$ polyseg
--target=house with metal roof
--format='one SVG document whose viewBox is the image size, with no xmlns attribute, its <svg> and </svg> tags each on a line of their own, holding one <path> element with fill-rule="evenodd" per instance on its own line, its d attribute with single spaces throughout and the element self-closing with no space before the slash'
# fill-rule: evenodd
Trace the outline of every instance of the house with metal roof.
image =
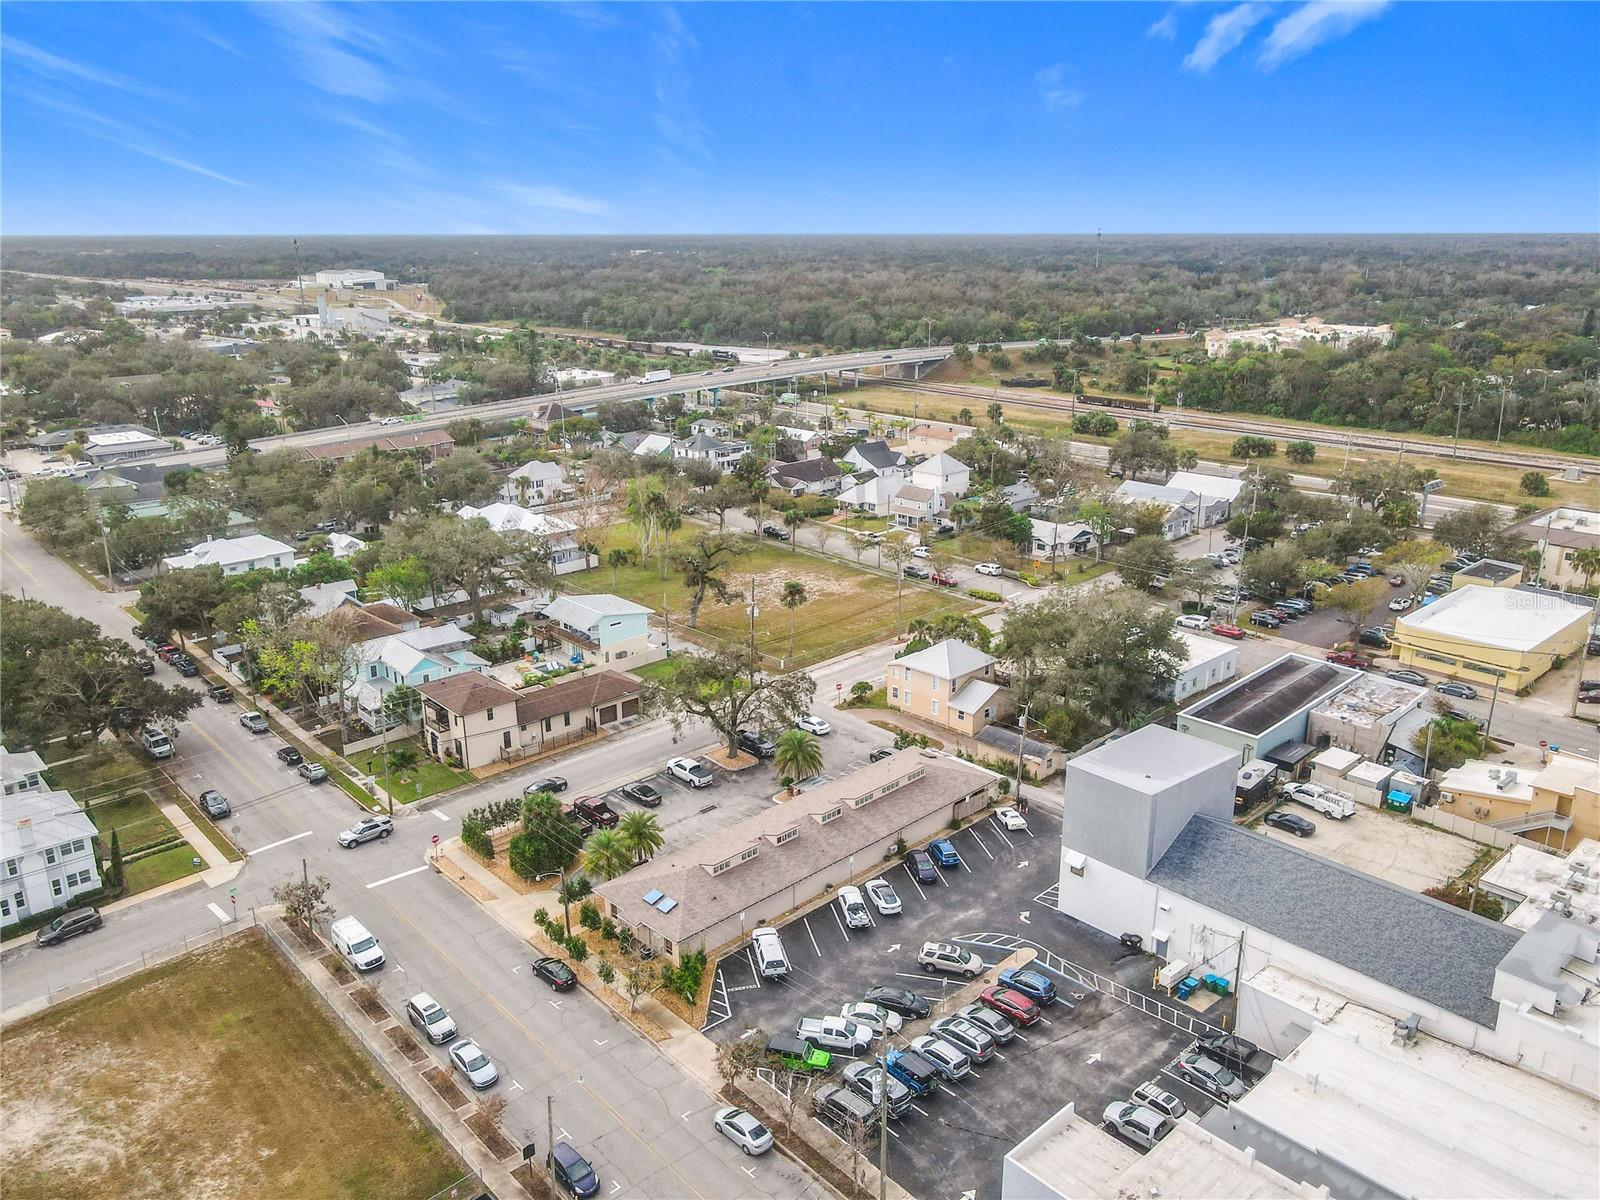
<svg viewBox="0 0 1600 1200">
<path fill-rule="evenodd" d="M 958 639 L 949 639 L 888 663 L 885 682 L 890 707 L 945 729 L 970 736 L 1010 711 L 1010 692 L 997 680 L 997 658 Z"/>
<path fill-rule="evenodd" d="M 163 558 L 163 566 L 168 570 L 182 570 L 208 566 L 219 566 L 225 576 L 239 575 L 255 570 L 290 570 L 300 564 L 291 546 L 264 535 L 253 534 L 234 538 L 208 539 L 192 547 L 184 553 Z"/>
<path fill-rule="evenodd" d="M 615 595 L 599 593 L 556 596 L 543 604 L 539 615 L 531 621 L 532 632 L 542 650 L 575 665 L 611 665 L 644 666 L 661 656 L 651 640 L 649 619 L 653 614 L 651 609 Z"/>
<path fill-rule="evenodd" d="M 11 753 L 0 746 L 0 775 L 5 780 L 0 800 L 0 928 L 71 904 L 76 897 L 99 890 L 101 882 L 94 840 L 99 831 L 69 792 L 50 788 L 42 779 L 43 761 L 33 752 Z"/>
<path fill-rule="evenodd" d="M 574 523 L 553 514 L 536 512 L 514 504 L 496 502 L 483 507 L 463 506 L 456 513 L 461 520 L 482 519 L 497 532 L 519 532 L 528 534 L 540 542 L 548 552 L 551 569 L 558 575 L 582 571 L 597 564 L 598 558 L 579 544 Z"/>
</svg>

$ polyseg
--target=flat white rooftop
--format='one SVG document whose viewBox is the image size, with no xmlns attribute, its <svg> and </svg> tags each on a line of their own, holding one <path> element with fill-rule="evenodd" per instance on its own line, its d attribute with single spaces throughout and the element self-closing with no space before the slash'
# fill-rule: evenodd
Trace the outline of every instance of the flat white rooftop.
<svg viewBox="0 0 1600 1200">
<path fill-rule="evenodd" d="M 1595 610 L 1549 593 L 1526 591 L 1513 588 L 1469 586 L 1452 591 L 1431 604 L 1397 619 L 1396 632 L 1455 638 L 1481 645 L 1515 651 L 1531 650 L 1573 626 L 1593 619 Z"/>
<path fill-rule="evenodd" d="M 1392 1019 L 1351 1003 L 1319 1026 L 1234 1107 L 1251 1118 L 1401 1196 L 1520 1200 L 1536 1197 L 1592 1197 L 1600 1194 L 1600 1101 L 1425 1034 L 1410 1045 L 1395 1044 Z"/>
<path fill-rule="evenodd" d="M 1600 841 L 1585 838 L 1565 856 L 1526 845 L 1515 845 L 1480 878 L 1480 885 L 1493 893 L 1520 903 L 1505 919 L 1505 924 L 1523 930 L 1530 929 L 1549 908 L 1552 892 L 1565 892 L 1561 905 L 1572 908 L 1576 920 L 1600 923 Z M 1573 886 L 1574 880 L 1581 881 L 1581 890 Z"/>
</svg>

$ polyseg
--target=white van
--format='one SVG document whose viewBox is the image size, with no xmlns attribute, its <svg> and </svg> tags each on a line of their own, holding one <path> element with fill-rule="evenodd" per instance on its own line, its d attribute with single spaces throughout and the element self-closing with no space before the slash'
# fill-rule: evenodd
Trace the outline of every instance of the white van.
<svg viewBox="0 0 1600 1200">
<path fill-rule="evenodd" d="M 764 977 L 773 978 L 788 974 L 790 968 L 777 930 L 772 927 L 757 927 L 752 934 L 752 947 L 758 971 Z"/>
<path fill-rule="evenodd" d="M 155 727 L 145 727 L 141 733 L 141 742 L 145 749 L 153 758 L 162 759 L 173 757 L 175 753 L 175 746 L 171 737 L 165 732 Z"/>
<path fill-rule="evenodd" d="M 333 921 L 330 932 L 334 947 L 357 971 L 367 971 L 375 969 L 384 963 L 385 958 L 378 941 L 357 918 L 346 916 Z"/>
</svg>

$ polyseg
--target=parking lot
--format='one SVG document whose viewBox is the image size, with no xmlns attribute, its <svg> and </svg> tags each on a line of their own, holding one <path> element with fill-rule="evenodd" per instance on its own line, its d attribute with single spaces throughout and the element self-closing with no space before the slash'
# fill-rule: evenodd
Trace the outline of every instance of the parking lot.
<svg viewBox="0 0 1600 1200">
<path fill-rule="evenodd" d="M 1000 933 L 1031 939 L 1059 955 L 1137 989 L 1149 984 L 1151 958 L 1126 952 L 1115 940 L 1060 915 L 1050 906 L 1059 863 L 1059 818 L 1034 807 L 1027 832 L 1003 830 L 992 816 L 952 836 L 962 864 L 941 870 L 937 884 L 919 884 L 900 861 L 885 863 L 882 873 L 902 899 L 903 914 L 883 918 L 873 911 L 871 928 L 847 930 L 836 902 L 815 909 L 780 929 L 791 972 L 781 979 L 760 979 L 747 948 L 720 960 L 707 1032 L 715 1039 L 737 1039 L 753 1026 L 767 1033 L 792 1031 L 798 1017 L 832 1014 L 876 984 L 908 987 L 934 1001 L 933 1020 L 975 1000 L 982 984 L 920 970 L 915 957 L 922 942 Z M 1144 1081 L 1155 1079 L 1199 1113 L 1212 1102 L 1165 1070 L 1193 1040 L 1191 1035 L 1102 994 L 1057 977 L 1060 1000 L 969 1077 L 915 1103 L 905 1117 L 891 1124 L 890 1174 L 917 1197 L 998 1196 L 1003 1153 L 1071 1100 L 1089 1120 Z M 894 1044 L 927 1031 L 925 1022 L 907 1022 Z M 999 958 L 993 950 L 978 950 L 989 965 Z"/>
<path fill-rule="evenodd" d="M 1460 874 L 1473 860 L 1479 848 L 1474 842 L 1398 816 L 1359 805 L 1354 815 L 1341 821 L 1328 818 L 1303 805 L 1285 802 L 1281 809 L 1314 822 L 1315 834 L 1304 839 L 1262 823 L 1256 831 L 1355 870 L 1375 875 L 1408 890 L 1417 891 L 1440 884 Z"/>
</svg>

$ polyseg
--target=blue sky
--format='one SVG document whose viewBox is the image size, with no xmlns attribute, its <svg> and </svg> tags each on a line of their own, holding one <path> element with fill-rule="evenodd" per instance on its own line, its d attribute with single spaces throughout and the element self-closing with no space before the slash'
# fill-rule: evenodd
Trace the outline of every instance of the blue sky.
<svg viewBox="0 0 1600 1200">
<path fill-rule="evenodd" d="M 1592 4 L 1309 3 L 652 5 L 7 4 L 0 48 L 0 225 L 6 233 L 543 233 L 982 232 L 1577 231 L 1600 225 L 1600 94 L 1594 74 L 1600 7 Z"/>
</svg>

